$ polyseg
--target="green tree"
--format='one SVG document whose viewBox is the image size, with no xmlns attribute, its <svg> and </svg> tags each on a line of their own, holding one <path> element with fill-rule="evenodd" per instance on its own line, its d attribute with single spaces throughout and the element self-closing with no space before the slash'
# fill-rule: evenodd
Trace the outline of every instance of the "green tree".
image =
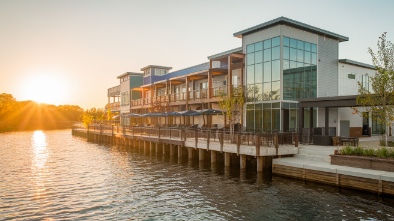
<svg viewBox="0 0 394 221">
<path fill-rule="evenodd" d="M 242 86 L 237 86 L 239 87 L 233 87 L 232 93 L 229 97 L 226 91 L 222 91 L 218 93 L 221 99 L 220 98 L 219 105 L 222 110 L 227 122 L 229 123 L 230 127 L 230 133 L 234 133 L 234 124 L 240 122 L 242 118 L 242 114 L 243 106 L 245 102 L 244 94 L 244 90 Z"/>
<path fill-rule="evenodd" d="M 384 138 L 385 145 L 387 146 L 387 133 L 389 132 L 388 128 L 392 123 L 394 119 L 394 46 L 391 42 L 386 40 L 386 31 L 379 39 L 377 45 L 378 48 L 376 54 L 370 47 L 368 50 L 372 58 L 373 65 L 376 67 L 377 71 L 376 75 L 371 78 L 372 91 L 368 88 L 359 83 L 359 95 L 357 99 L 357 103 L 365 108 L 369 111 L 372 112 L 378 122 L 386 127 Z M 358 112 L 357 108 L 355 112 Z"/>
</svg>

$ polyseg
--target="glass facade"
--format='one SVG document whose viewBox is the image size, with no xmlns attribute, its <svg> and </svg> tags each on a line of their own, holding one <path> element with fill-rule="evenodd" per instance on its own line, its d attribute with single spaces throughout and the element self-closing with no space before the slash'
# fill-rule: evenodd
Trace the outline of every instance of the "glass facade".
<svg viewBox="0 0 394 221">
<path fill-rule="evenodd" d="M 247 85 L 247 102 L 261 101 L 274 100 L 280 100 L 280 74 L 280 36 L 273 38 L 247 45 L 247 57 L 246 61 L 247 65 L 246 69 L 247 75 L 246 79 Z"/>
<path fill-rule="evenodd" d="M 296 100 L 302 98 L 315 98 L 317 95 L 317 45 L 315 44 L 287 37 L 283 37 L 283 100 Z"/>
<path fill-rule="evenodd" d="M 246 114 L 246 126 L 248 130 L 258 132 L 285 131 L 295 131 L 298 123 L 298 103 L 292 102 L 302 98 L 315 98 L 317 95 L 317 45 L 312 43 L 283 36 L 282 43 L 280 36 L 247 45 L 246 48 L 246 93 L 247 97 Z M 281 87 L 281 76 L 283 76 L 283 90 Z M 281 67 L 283 71 L 283 75 L 281 75 Z"/>
</svg>

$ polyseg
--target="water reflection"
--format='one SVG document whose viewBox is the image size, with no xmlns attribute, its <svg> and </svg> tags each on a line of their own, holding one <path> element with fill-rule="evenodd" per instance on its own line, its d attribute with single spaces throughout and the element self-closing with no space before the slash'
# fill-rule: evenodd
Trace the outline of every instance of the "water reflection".
<svg viewBox="0 0 394 221">
<path fill-rule="evenodd" d="M 34 167 L 39 168 L 40 168 L 44 167 L 47 159 L 48 154 L 46 137 L 45 133 L 42 131 L 35 131 L 32 136 L 31 143 L 34 155 L 33 163 Z"/>
</svg>

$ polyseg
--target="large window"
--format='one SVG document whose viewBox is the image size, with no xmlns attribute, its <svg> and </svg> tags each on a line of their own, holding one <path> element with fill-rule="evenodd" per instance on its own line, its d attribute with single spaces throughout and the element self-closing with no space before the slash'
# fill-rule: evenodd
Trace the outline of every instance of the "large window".
<svg viewBox="0 0 394 221">
<path fill-rule="evenodd" d="M 283 95 L 283 100 L 296 100 L 302 98 L 312 98 L 317 96 L 316 88 L 317 82 L 317 45 L 315 44 L 287 37 L 283 37 L 283 88 L 284 86 Z"/>
<path fill-rule="evenodd" d="M 257 101 L 276 100 L 280 100 L 280 36 L 273 38 L 247 45 L 247 65 L 246 72 L 247 80 L 246 78 L 247 86 L 247 101 L 250 102 Z"/>
</svg>

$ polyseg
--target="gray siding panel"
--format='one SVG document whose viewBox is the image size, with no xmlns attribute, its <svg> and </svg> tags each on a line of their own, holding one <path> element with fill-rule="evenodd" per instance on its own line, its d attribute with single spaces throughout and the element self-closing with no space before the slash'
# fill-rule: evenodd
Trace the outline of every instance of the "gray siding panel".
<svg viewBox="0 0 394 221">
<path fill-rule="evenodd" d="M 335 40 L 322 36 L 318 36 L 318 84 L 317 82 L 318 97 L 338 96 L 338 69 L 339 41 Z"/>
</svg>

